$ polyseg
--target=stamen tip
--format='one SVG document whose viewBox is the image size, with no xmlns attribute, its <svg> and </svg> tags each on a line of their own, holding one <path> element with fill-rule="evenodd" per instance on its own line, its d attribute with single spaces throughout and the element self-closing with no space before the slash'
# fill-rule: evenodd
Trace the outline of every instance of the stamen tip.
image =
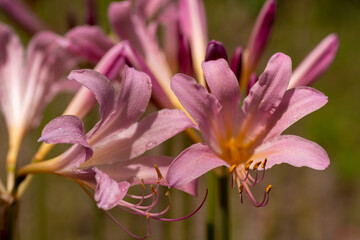
<svg viewBox="0 0 360 240">
<path fill-rule="evenodd" d="M 238 165 L 234 164 L 230 167 L 229 172 L 232 173 L 234 171 L 237 166 Z"/>
<path fill-rule="evenodd" d="M 157 165 L 155 164 L 154 163 L 154 167 L 157 173 L 158 177 L 159 180 L 163 180 L 164 178 L 159 169 Z"/>
<path fill-rule="evenodd" d="M 272 185 L 269 185 L 266 189 L 266 193 L 269 193 L 272 188 Z"/>
</svg>

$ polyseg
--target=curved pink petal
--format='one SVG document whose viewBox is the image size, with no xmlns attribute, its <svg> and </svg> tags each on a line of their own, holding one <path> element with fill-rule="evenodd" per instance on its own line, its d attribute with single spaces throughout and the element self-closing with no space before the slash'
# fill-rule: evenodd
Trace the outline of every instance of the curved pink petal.
<svg viewBox="0 0 360 240">
<path fill-rule="evenodd" d="M 76 70 L 72 71 L 68 77 L 70 80 L 74 80 L 78 82 L 89 89 L 94 95 L 96 99 L 100 105 L 100 109 L 101 119 L 98 123 L 92 130 L 94 133 L 98 127 L 110 114 L 113 109 L 114 104 L 115 92 L 113 87 L 111 83 L 105 76 L 98 72 L 92 70 L 86 69 Z"/>
<path fill-rule="evenodd" d="M 113 45 L 113 43 L 107 35 L 103 31 L 103 30 L 98 27 L 94 26 L 80 26 L 74 28 L 68 32 L 65 36 L 68 40 L 66 43 L 66 47 L 73 52 L 79 56 L 82 56 L 88 60 L 94 63 L 98 62 L 103 56 Z"/>
<path fill-rule="evenodd" d="M 255 161 L 262 161 L 267 157 L 267 163 L 266 168 L 270 168 L 274 165 L 283 163 L 287 163 L 296 167 L 300 167 L 304 166 L 312 168 L 318 170 L 322 170 L 328 167 L 330 161 L 328 156 L 325 150 L 320 146 L 314 142 L 305 139 L 297 136 L 289 135 L 282 135 L 274 138 L 264 143 L 254 150 L 254 154 L 249 158 Z"/>
<path fill-rule="evenodd" d="M 321 41 L 299 65 L 294 71 L 288 87 L 290 89 L 299 86 L 303 86 L 310 85 L 330 66 L 334 59 L 338 49 L 339 44 L 339 40 L 336 34 L 331 34 Z"/>
<path fill-rule="evenodd" d="M 91 157 L 93 153 L 91 146 L 87 142 L 84 131 L 84 126 L 81 120 L 75 116 L 69 115 L 63 115 L 52 120 L 46 125 L 42 131 L 41 136 L 38 141 L 40 142 L 43 141 L 47 143 L 67 143 L 78 144 L 82 147 L 75 146 L 70 150 L 62 157 L 58 163 L 58 168 L 66 167 L 71 162 L 78 162 L 82 163 Z M 72 171 L 73 169 L 69 170 Z"/>
<path fill-rule="evenodd" d="M 95 191 L 94 198 L 96 202 L 98 207 L 107 210 L 111 209 L 117 205 L 118 205 L 120 201 L 124 198 L 131 184 L 127 181 L 117 182 L 103 172 L 96 168 L 94 168 L 95 173 L 96 173 L 95 177 L 97 185 Z"/>
<path fill-rule="evenodd" d="M 263 135 L 269 119 L 273 114 L 280 103 L 288 85 L 291 75 L 291 59 L 283 53 L 274 54 L 269 61 L 263 74 L 259 78 L 259 79 L 251 89 L 248 96 L 244 100 L 242 108 L 242 115 L 240 133 L 241 131 L 243 143 L 246 144 L 255 140 L 262 134 Z"/>
<path fill-rule="evenodd" d="M 210 147 L 202 143 L 197 143 L 184 150 L 172 163 L 170 166 L 166 176 L 166 180 L 168 181 L 170 187 L 181 187 L 187 184 L 196 179 L 207 172 L 217 167 L 221 166 L 225 166 L 229 167 L 227 163 L 220 158 L 212 151 Z"/>
<path fill-rule="evenodd" d="M 171 82 L 171 88 L 179 100 L 182 105 L 190 115 L 198 124 L 202 132 L 203 138 L 215 149 L 220 152 L 218 145 L 218 137 L 221 136 L 221 129 L 219 129 L 218 117 L 217 117 L 221 109 L 221 105 L 214 95 L 208 93 L 206 89 L 201 85 L 197 83 L 194 79 L 186 75 L 182 74 L 176 74 L 173 78 Z"/>
<path fill-rule="evenodd" d="M 103 165 L 96 167 L 108 175 L 113 179 L 118 182 L 123 181 L 129 181 L 133 185 L 137 185 L 141 184 L 141 179 L 143 179 L 146 184 L 156 184 L 159 179 L 156 171 L 154 165 L 156 164 L 161 173 L 164 178 L 168 171 L 169 167 L 174 158 L 163 156 L 145 156 L 134 159 L 126 161 L 108 165 Z M 178 188 L 192 195 L 197 195 L 197 182 L 193 181 L 183 187 Z M 164 179 L 160 181 L 160 184 L 164 186 L 168 186 L 168 182 Z"/>
<path fill-rule="evenodd" d="M 179 110 L 171 110 L 165 109 L 149 115 L 143 119 L 140 123 L 135 123 L 126 129 L 121 129 L 108 136 L 100 141 L 95 141 L 91 144 L 95 150 L 94 156 L 88 161 L 81 167 L 88 167 L 114 163 L 132 159 L 155 147 L 164 141 L 172 137 L 178 133 L 190 127 L 194 126 L 194 124 L 185 114 L 185 113 Z"/>
<path fill-rule="evenodd" d="M 282 133 L 286 129 L 294 123 L 300 119 L 314 111 L 316 111 L 327 103 L 327 97 L 321 92 L 309 87 L 296 87 L 298 88 L 291 89 L 286 92 L 280 104 L 271 118 L 268 124 L 269 131 L 266 136 L 264 141 Z"/>
<path fill-rule="evenodd" d="M 236 119 L 239 112 L 239 105 L 241 98 L 240 90 L 238 82 L 236 77 L 230 68 L 226 60 L 222 59 L 217 59 L 219 60 L 203 62 L 202 66 L 206 81 L 210 90 L 211 94 L 215 96 L 218 100 L 222 107 L 221 114 L 218 118 L 222 118 L 223 123 L 221 123 L 223 135 L 224 139 L 226 137 L 225 133 L 231 134 Z"/>
</svg>

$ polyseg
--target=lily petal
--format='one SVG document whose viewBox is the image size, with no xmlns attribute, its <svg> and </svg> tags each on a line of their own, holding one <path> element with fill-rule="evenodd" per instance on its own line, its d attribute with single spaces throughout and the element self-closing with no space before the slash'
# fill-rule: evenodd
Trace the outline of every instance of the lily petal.
<svg viewBox="0 0 360 240">
<path fill-rule="evenodd" d="M 74 80 L 78 82 L 88 88 L 94 95 L 96 99 L 100 105 L 100 109 L 101 119 L 91 131 L 88 135 L 92 135 L 103 121 L 108 117 L 113 109 L 114 104 L 114 100 L 115 94 L 114 89 L 111 83 L 105 76 L 98 72 L 92 70 L 86 69 L 81 70 L 76 70 L 72 71 L 68 77 L 70 80 Z"/>
<path fill-rule="evenodd" d="M 98 143 L 91 145 L 95 148 L 95 153 L 93 157 L 82 165 L 83 168 L 108 164 L 124 161 L 134 158 L 155 147 L 167 139 L 188 128 L 194 126 L 194 124 L 185 114 L 185 113 L 179 110 L 171 110 L 165 109 L 158 112 L 151 114 L 146 117 L 139 123 L 135 123 L 126 129 L 120 129 Z"/>
<path fill-rule="evenodd" d="M 331 34 L 319 43 L 316 47 L 299 65 L 294 71 L 288 87 L 290 89 L 299 86 L 305 86 L 310 85 L 330 66 L 334 59 L 338 49 L 339 43 L 338 38 L 336 34 Z"/>
<path fill-rule="evenodd" d="M 317 110 L 326 104 L 328 100 L 326 96 L 321 92 L 309 87 L 296 87 L 298 88 L 291 89 L 286 92 L 280 104 L 271 118 L 268 124 L 269 131 L 266 136 L 264 140 L 265 141 L 280 134 L 291 125 L 312 112 Z"/>
<path fill-rule="evenodd" d="M 65 45 L 68 49 L 94 63 L 98 62 L 113 45 L 112 41 L 111 41 L 103 31 L 103 30 L 98 27 L 94 26 L 80 26 L 74 28 L 68 32 L 65 37 L 69 40 L 63 43 L 67 45 Z"/>
<path fill-rule="evenodd" d="M 185 150 L 174 160 L 170 166 L 166 176 L 166 180 L 168 181 L 170 187 L 180 187 L 185 185 L 196 179 L 207 172 L 217 167 L 221 166 L 225 166 L 229 167 L 229 165 L 215 154 L 210 147 L 202 143 L 198 143 L 191 146 Z"/>
<path fill-rule="evenodd" d="M 190 115 L 198 124 L 204 138 L 214 149 L 220 150 L 218 146 L 218 136 L 221 135 L 221 131 L 222 130 L 218 129 L 219 124 L 212 122 L 217 120 L 217 116 L 221 110 L 221 106 L 219 102 L 214 95 L 208 93 L 206 89 L 201 85 L 197 83 L 194 79 L 186 75 L 182 74 L 176 74 L 173 78 L 171 82 L 171 88 L 179 100 L 182 105 Z"/>
<path fill-rule="evenodd" d="M 269 61 L 263 74 L 259 78 L 259 79 L 251 89 L 248 96 L 244 100 L 241 110 L 242 110 L 242 120 L 240 132 L 242 133 L 242 140 L 244 144 L 246 144 L 255 140 L 263 133 L 267 125 L 268 120 L 273 114 L 280 103 L 288 85 L 291 75 L 291 59 L 287 56 L 281 53 L 274 54 Z"/>
<path fill-rule="evenodd" d="M 125 181 L 117 182 L 104 173 L 95 167 L 94 170 L 96 173 L 95 177 L 97 184 L 94 197 L 98 207 L 107 210 L 111 209 L 114 207 L 124 198 L 131 184 Z"/>
<path fill-rule="evenodd" d="M 300 167 L 304 166 L 312 168 L 318 170 L 322 170 L 328 167 L 329 163 L 330 163 L 329 158 L 325 150 L 320 146 L 314 142 L 305 139 L 297 136 L 289 135 L 282 135 L 275 138 L 261 145 L 254 150 L 254 154 L 250 158 L 255 162 L 262 161 L 267 158 L 266 168 L 270 168 L 274 165 L 282 163 L 287 163 L 296 167 Z"/>
</svg>

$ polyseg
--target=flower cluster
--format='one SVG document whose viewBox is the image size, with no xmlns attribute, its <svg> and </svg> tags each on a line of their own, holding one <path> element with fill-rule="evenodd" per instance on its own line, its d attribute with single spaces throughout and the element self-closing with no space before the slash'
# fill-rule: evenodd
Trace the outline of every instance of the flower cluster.
<svg viewBox="0 0 360 240">
<path fill-rule="evenodd" d="M 269 202 L 270 184 L 265 191 L 264 198 L 259 201 L 253 195 L 250 188 L 264 180 L 265 170 L 277 164 L 287 163 L 297 167 L 306 166 L 321 171 L 329 165 L 329 159 L 325 150 L 315 143 L 294 135 L 281 135 L 283 131 L 303 117 L 327 104 L 327 96 L 309 86 L 331 65 L 337 51 L 339 41 L 334 33 L 326 37 L 293 71 L 290 57 L 282 53 L 276 53 L 270 58 L 263 73 L 258 77 L 256 70 L 270 36 L 276 12 L 276 0 L 267 0 L 264 5 L 255 24 L 246 47 L 237 47 L 230 60 L 224 45 L 214 39 L 208 43 L 205 10 L 201 0 L 163 0 L 141 1 L 126 0 L 109 4 L 108 12 L 109 23 L 116 37 L 106 35 L 102 29 L 96 26 L 77 26 L 61 36 L 44 29 L 45 25 L 23 6 L 5 1 L 0 2 L 0 8 L 7 9 L 10 16 L 30 32 L 37 32 L 28 45 L 26 51 L 12 29 L 4 24 L 0 24 L 0 103 L 9 134 L 9 149 L 6 163 L 7 181 L 6 187 L 0 179 L 1 204 L 9 206 L 18 200 L 30 182 L 32 174 L 47 173 L 59 175 L 73 180 L 92 196 L 98 207 L 104 210 L 116 223 L 133 237 L 137 237 L 118 222 L 108 211 L 116 207 L 147 218 L 168 221 L 185 219 L 199 210 L 205 199 L 195 211 L 187 216 L 176 219 L 169 219 L 162 217 L 170 208 L 170 191 L 165 193 L 169 205 L 159 211 L 160 185 L 178 189 L 197 196 L 197 179 L 208 171 L 221 166 L 228 167 L 232 178 L 232 186 L 236 185 L 242 202 L 244 193 L 255 207 L 263 207 Z M 47 103 L 58 93 L 63 90 L 77 92 L 62 115 L 49 122 L 43 129 L 39 142 L 43 142 L 31 162 L 19 168 L 17 162 L 21 141 L 29 129 L 38 126 Z M 177 157 L 148 155 L 147 152 L 184 130 L 194 143 Z M 99 103 L 100 119 L 86 134 L 82 119 L 93 109 Z M 70 148 L 55 158 L 45 160 L 53 145 L 61 143 L 71 144 Z M 78 69 L 84 61 L 94 65 L 93 69 Z M 139 194 L 129 193 L 129 189 L 137 184 L 141 190 Z M 159 109 L 150 113 L 146 112 L 150 101 Z"/>
</svg>

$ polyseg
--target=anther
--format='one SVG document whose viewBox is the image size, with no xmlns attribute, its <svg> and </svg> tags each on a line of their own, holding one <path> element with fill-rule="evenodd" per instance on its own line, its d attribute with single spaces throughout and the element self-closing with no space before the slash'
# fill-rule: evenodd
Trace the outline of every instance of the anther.
<svg viewBox="0 0 360 240">
<path fill-rule="evenodd" d="M 167 190 L 165 194 L 165 195 L 167 198 L 170 194 L 169 190 Z"/>
<path fill-rule="evenodd" d="M 157 193 L 153 185 L 150 185 L 151 190 L 156 196 Z"/>
<path fill-rule="evenodd" d="M 238 165 L 234 164 L 230 167 L 229 172 L 230 170 L 230 174 L 231 173 L 234 171 L 237 166 Z"/>
<path fill-rule="evenodd" d="M 240 185 L 239 188 L 239 194 L 242 194 L 243 189 L 243 185 Z"/>
<path fill-rule="evenodd" d="M 269 193 L 272 188 L 272 185 L 269 185 L 266 189 L 266 193 Z"/>
<path fill-rule="evenodd" d="M 261 166 L 263 170 L 264 169 L 265 169 L 266 164 L 267 162 L 267 158 L 265 158 Z"/>
<path fill-rule="evenodd" d="M 247 160 L 245 167 L 245 171 L 248 171 L 249 168 L 253 161 L 254 160 L 249 160 L 248 162 Z"/>
<path fill-rule="evenodd" d="M 145 190 L 145 184 L 143 179 L 141 179 L 142 189 Z"/>
<path fill-rule="evenodd" d="M 253 167 L 253 170 L 257 170 L 257 169 L 262 162 L 260 161 L 258 162 L 256 162 Z"/>
<path fill-rule="evenodd" d="M 146 215 L 147 221 L 150 217 L 150 213 L 147 213 L 147 217 Z"/>
<path fill-rule="evenodd" d="M 155 169 L 157 173 L 158 177 L 159 180 L 163 180 L 164 178 L 161 173 L 157 165 L 155 163 L 154 165 Z"/>
</svg>

